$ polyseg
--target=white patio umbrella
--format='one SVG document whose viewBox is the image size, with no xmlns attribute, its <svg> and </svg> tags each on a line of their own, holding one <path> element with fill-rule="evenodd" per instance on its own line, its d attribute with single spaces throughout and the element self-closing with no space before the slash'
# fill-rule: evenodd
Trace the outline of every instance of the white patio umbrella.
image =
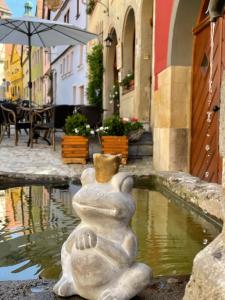
<svg viewBox="0 0 225 300">
<path fill-rule="evenodd" d="M 32 102 L 32 89 L 31 66 L 31 54 L 32 46 L 39 47 L 48 47 L 60 45 L 70 45 L 85 44 L 92 39 L 96 38 L 96 35 L 81 29 L 71 24 L 51 21 L 32 17 L 23 17 L 15 19 L 14 18 L 8 19 L 0 19 L 0 44 L 14 44 L 27 45 L 29 48 L 28 56 L 29 58 L 29 81 L 28 85 L 29 89 L 29 93 L 30 107 Z"/>
</svg>

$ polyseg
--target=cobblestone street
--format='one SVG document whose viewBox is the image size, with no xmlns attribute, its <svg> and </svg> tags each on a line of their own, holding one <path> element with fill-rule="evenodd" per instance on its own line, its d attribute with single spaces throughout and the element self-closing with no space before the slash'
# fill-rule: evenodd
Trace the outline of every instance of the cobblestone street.
<svg viewBox="0 0 225 300">
<path fill-rule="evenodd" d="M 57 136 L 57 146 L 55 152 L 51 146 L 48 146 L 46 142 L 39 139 L 38 144 L 34 143 L 34 147 L 32 149 L 26 145 L 28 137 L 25 135 L 20 136 L 20 137 L 18 146 L 14 146 L 14 135 L 9 138 L 5 137 L 0 145 L 0 173 L 13 173 L 31 175 L 65 176 L 72 178 L 80 175 L 85 168 L 93 166 L 91 162 L 86 165 L 75 164 L 69 165 L 64 164 L 61 158 L 60 136 Z M 128 171 L 136 175 L 147 175 L 151 173 L 152 169 L 152 163 L 150 158 L 146 158 L 144 159 L 130 160 L 127 166 L 121 166 L 121 170 Z M 90 147 L 90 153 L 101 151 L 99 145 L 91 144 Z"/>
</svg>

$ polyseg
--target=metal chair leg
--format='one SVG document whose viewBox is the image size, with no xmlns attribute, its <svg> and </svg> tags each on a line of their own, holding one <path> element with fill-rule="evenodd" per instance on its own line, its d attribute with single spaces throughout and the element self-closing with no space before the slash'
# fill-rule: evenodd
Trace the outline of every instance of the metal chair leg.
<svg viewBox="0 0 225 300">
<path fill-rule="evenodd" d="M 6 129 L 4 126 L 1 126 L 1 130 L 0 139 L 0 144 L 2 142 Z"/>
<path fill-rule="evenodd" d="M 53 150 L 55 151 L 56 150 L 55 137 L 55 130 L 53 127 L 52 134 L 52 138 Z"/>
<path fill-rule="evenodd" d="M 19 140 L 18 135 L 18 131 L 15 127 L 15 146 L 18 146 L 18 138 Z"/>
</svg>

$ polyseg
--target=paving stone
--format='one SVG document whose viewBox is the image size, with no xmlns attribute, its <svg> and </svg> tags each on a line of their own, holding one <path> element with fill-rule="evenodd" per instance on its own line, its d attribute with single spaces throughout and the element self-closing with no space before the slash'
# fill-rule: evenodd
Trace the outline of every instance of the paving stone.
<svg viewBox="0 0 225 300">
<path fill-rule="evenodd" d="M 74 164 L 68 165 L 63 163 L 61 157 L 60 136 L 57 137 L 57 142 L 56 151 L 53 151 L 52 147 L 47 145 L 45 142 L 40 140 L 32 149 L 26 146 L 27 140 L 27 135 L 22 135 L 19 140 L 19 145 L 14 147 L 14 137 L 9 138 L 5 137 L 0 147 L 0 173 L 11 173 L 31 175 L 43 175 L 68 177 L 69 178 L 79 177 L 85 168 L 93 166 L 91 162 L 89 162 L 85 165 Z M 139 174 L 147 174 L 151 172 L 152 168 L 152 161 L 151 156 L 143 159 L 139 159 L 135 161 L 135 166 L 133 160 L 130 161 L 126 167 L 122 167 L 124 170 Z M 93 152 L 100 152 L 100 146 L 92 144 L 92 148 Z"/>
</svg>

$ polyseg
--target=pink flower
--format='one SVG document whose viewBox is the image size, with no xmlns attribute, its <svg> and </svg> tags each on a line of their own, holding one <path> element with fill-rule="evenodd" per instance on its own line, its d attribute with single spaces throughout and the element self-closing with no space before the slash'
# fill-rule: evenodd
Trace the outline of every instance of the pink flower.
<svg viewBox="0 0 225 300">
<path fill-rule="evenodd" d="M 134 117 L 132 117 L 131 120 L 131 122 L 138 122 L 138 118 Z"/>
</svg>

